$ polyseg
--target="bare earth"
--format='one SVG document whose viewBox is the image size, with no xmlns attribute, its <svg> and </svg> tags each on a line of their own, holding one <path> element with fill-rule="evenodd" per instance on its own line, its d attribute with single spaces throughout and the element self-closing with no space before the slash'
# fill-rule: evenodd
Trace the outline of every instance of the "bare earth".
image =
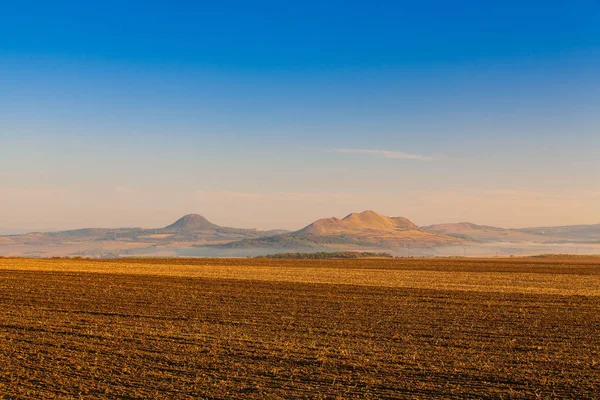
<svg viewBox="0 0 600 400">
<path fill-rule="evenodd" d="M 157 259 L 112 261 L 0 259 L 0 398 L 426 398 L 600 398 L 600 260 L 596 258 L 536 259 L 325 260 Z"/>
</svg>

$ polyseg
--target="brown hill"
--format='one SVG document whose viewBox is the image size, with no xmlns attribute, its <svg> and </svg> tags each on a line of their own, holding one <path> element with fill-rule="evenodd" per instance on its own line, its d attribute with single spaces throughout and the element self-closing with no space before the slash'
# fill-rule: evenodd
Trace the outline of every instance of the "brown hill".
<svg viewBox="0 0 600 400">
<path fill-rule="evenodd" d="M 332 234 L 365 232 L 370 231 L 391 232 L 409 230 L 420 230 L 417 226 L 407 219 L 398 217 L 394 218 L 385 217 L 371 210 L 368 210 L 361 213 L 352 213 L 341 220 L 335 217 L 321 219 L 309 225 L 298 232 L 303 234 L 322 235 L 328 235 Z"/>
<path fill-rule="evenodd" d="M 391 249 L 409 246 L 414 247 L 428 247 L 464 243 L 464 239 L 449 236 L 425 230 L 420 228 L 409 220 L 401 217 L 386 217 L 370 210 L 359 213 L 352 213 L 342 219 L 333 217 L 321 219 L 296 232 L 263 238 L 244 240 L 227 244 L 220 247 L 233 248 L 285 248 L 290 249 L 313 248 L 338 248 L 345 249 L 349 248 L 372 247 L 383 249 Z"/>
<path fill-rule="evenodd" d="M 215 230 L 221 228 L 221 227 L 212 223 L 202 216 L 197 214 L 187 214 L 172 224 L 162 229 L 166 232 L 194 232 L 204 230 Z"/>
</svg>

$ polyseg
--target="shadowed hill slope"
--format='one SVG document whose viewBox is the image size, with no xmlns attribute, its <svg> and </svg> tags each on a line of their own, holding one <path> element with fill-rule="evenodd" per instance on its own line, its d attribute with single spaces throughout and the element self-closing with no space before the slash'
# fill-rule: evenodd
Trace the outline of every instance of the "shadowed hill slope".
<svg viewBox="0 0 600 400">
<path fill-rule="evenodd" d="M 475 224 L 467 222 L 455 223 L 438 224 L 424 227 L 426 230 L 442 234 L 474 241 L 479 242 L 540 242 L 545 239 L 537 235 L 531 234 L 514 229 L 507 229 L 496 227 Z"/>
<path fill-rule="evenodd" d="M 521 243 L 531 242 L 538 243 L 550 243 L 573 242 L 591 243 L 600 241 L 600 224 L 596 225 L 587 225 L 514 229 L 507 229 L 489 226 L 479 225 L 467 222 L 451 223 L 431 225 L 423 228 L 429 231 L 474 241 L 479 242 L 498 242 Z"/>
<path fill-rule="evenodd" d="M 579 242 L 600 242 L 600 224 L 595 224 L 591 225 L 572 225 L 564 226 L 544 227 L 524 228 L 518 230 L 521 232 L 537 235 L 543 237 L 547 240 L 567 240 Z"/>
</svg>

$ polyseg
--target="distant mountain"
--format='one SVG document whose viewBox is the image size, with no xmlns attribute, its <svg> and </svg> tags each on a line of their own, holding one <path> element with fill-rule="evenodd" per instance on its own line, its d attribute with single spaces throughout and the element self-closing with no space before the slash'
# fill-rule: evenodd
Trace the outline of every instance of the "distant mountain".
<svg viewBox="0 0 600 400">
<path fill-rule="evenodd" d="M 173 223 L 163 228 L 152 229 L 130 228 L 107 229 L 103 228 L 90 228 L 53 232 L 40 232 L 17 235 L 10 235 L 2 236 L 0 243 L 11 243 L 36 245 L 112 241 L 123 242 L 146 243 L 163 245 L 173 243 L 203 244 L 208 243 L 223 243 L 231 241 L 280 234 L 285 231 L 280 230 L 270 231 L 260 231 L 253 229 L 242 229 L 223 227 L 212 223 L 202 216 L 197 214 L 188 214 Z"/>
<path fill-rule="evenodd" d="M 507 229 L 489 226 L 475 224 L 467 222 L 453 223 L 439 224 L 423 227 L 423 229 L 433 232 L 473 241 L 478 242 L 541 242 L 545 240 L 543 237 L 536 234 L 515 229 Z"/>
<path fill-rule="evenodd" d="M 1 228 L 0 226 L 0 236 L 14 235 L 25 234 L 30 232 L 39 231 L 39 229 L 32 229 L 12 228 Z"/>
<path fill-rule="evenodd" d="M 518 229 L 519 231 L 543 237 L 547 241 L 563 241 L 586 242 L 600 242 L 600 224 L 596 224 L 592 225 L 572 225 L 562 226 L 540 227 Z"/>
<path fill-rule="evenodd" d="M 172 224 L 162 229 L 162 231 L 167 232 L 194 232 L 202 230 L 217 230 L 223 228 L 210 222 L 204 217 L 200 215 L 196 214 L 189 214 L 184 216 Z"/>
<path fill-rule="evenodd" d="M 385 217 L 371 210 L 360 213 L 352 213 L 342 219 L 334 218 L 327 218 L 321 219 L 296 232 L 261 238 L 241 240 L 217 246 L 223 248 L 311 249 L 328 248 L 346 249 L 367 247 L 385 249 L 391 249 L 405 247 L 426 247 L 464 243 L 464 239 L 449 236 L 425 230 L 420 228 L 406 218 L 396 217 Z"/>
<path fill-rule="evenodd" d="M 270 252 L 274 250 L 288 252 L 341 251 L 396 252 L 413 249 L 422 249 L 421 253 L 435 254 L 437 247 L 443 254 L 444 249 L 460 246 L 482 247 L 494 246 L 500 241 L 502 248 L 513 246 L 580 243 L 595 246 L 600 243 L 600 224 L 540 227 L 517 229 L 507 229 L 464 222 L 419 227 L 406 218 L 383 216 L 373 211 L 366 211 L 359 213 L 352 213 L 341 219 L 333 217 L 320 219 L 297 231 L 291 232 L 280 230 L 264 231 L 218 226 L 197 213 L 186 215 L 169 225 L 154 229 L 145 229 L 137 227 L 108 229 L 104 228 L 90 228 L 51 232 L 35 232 L 23 234 L 0 235 L 0 256 L 15 255 L 36 257 L 62 255 L 79 255 L 97 257 L 131 255 L 201 255 L 218 253 L 223 256 L 242 254 L 244 249 L 260 249 Z M 567 247 L 560 251 L 570 251 Z"/>
<path fill-rule="evenodd" d="M 361 213 L 352 213 L 341 220 L 335 217 L 321 219 L 311 224 L 296 233 L 301 234 L 326 235 L 376 231 L 383 232 L 391 232 L 415 230 L 419 230 L 418 226 L 414 224 L 406 218 L 396 217 L 393 218 L 385 217 L 371 210 L 368 210 Z"/>
<path fill-rule="evenodd" d="M 83 242 L 117 240 L 123 240 L 130 241 L 145 230 L 138 228 L 119 228 L 115 229 L 95 228 L 86 228 L 82 229 L 53 232 L 35 232 L 17 235 L 11 235 L 1 236 L 7 242 L 29 245 L 39 245 Z"/>
<path fill-rule="evenodd" d="M 429 231 L 477 242 L 499 242 L 522 243 L 565 243 L 569 242 L 580 243 L 600 243 L 600 224 L 592 225 L 581 225 L 509 229 L 474 224 L 467 222 L 456 223 L 438 224 L 424 227 L 422 228 Z"/>
</svg>

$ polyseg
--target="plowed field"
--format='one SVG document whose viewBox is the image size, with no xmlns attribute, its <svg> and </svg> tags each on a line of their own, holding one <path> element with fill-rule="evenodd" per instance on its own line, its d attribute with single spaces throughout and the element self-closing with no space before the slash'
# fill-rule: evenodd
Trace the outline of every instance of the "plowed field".
<svg viewBox="0 0 600 400">
<path fill-rule="evenodd" d="M 597 259 L 433 260 L 129 260 L 113 261 L 0 259 L 0 398 L 13 399 L 59 398 L 182 398 L 600 398 L 600 263 Z"/>
</svg>

